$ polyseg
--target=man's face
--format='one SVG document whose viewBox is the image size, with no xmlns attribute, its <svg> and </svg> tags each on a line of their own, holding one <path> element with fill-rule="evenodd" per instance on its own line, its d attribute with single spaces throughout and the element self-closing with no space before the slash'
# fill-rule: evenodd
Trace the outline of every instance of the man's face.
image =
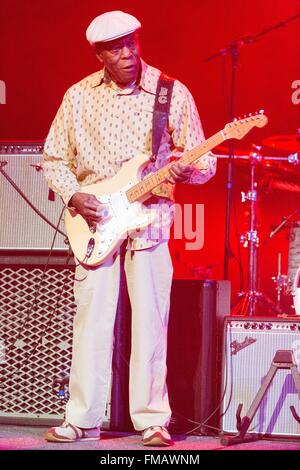
<svg viewBox="0 0 300 470">
<path fill-rule="evenodd" d="M 140 49 L 138 37 L 138 34 L 135 32 L 124 37 L 103 43 L 98 43 L 96 46 L 97 56 L 101 63 L 103 63 L 110 74 L 112 79 L 120 86 L 125 87 L 136 80 L 138 76 L 140 67 Z"/>
</svg>

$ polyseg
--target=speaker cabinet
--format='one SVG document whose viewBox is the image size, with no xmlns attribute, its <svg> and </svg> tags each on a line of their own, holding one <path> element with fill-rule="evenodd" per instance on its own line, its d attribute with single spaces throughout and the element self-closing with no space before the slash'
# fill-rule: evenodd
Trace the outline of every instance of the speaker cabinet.
<svg viewBox="0 0 300 470">
<path fill-rule="evenodd" d="M 294 359 L 300 373 L 300 319 L 254 318 L 228 317 L 225 322 L 224 340 L 223 385 L 225 392 L 223 406 L 222 429 L 224 433 L 237 433 L 236 420 L 236 412 L 239 404 L 243 405 L 241 416 L 246 414 L 271 366 L 276 351 L 281 350 L 293 351 Z M 294 406 L 298 414 L 300 414 L 300 403 L 290 369 L 278 369 L 258 409 L 248 431 L 265 435 L 277 436 L 300 436 L 300 425 L 291 414 L 290 406 Z"/>
<path fill-rule="evenodd" d="M 198 426 L 188 421 L 189 419 L 199 424 L 197 431 L 206 434 L 215 434 L 219 423 L 220 413 L 218 407 L 220 395 L 221 373 L 221 343 L 224 317 L 230 313 L 230 281 L 174 280 L 172 285 L 168 345 L 168 385 L 170 402 L 173 413 L 171 431 L 176 432 L 187 432 Z"/>
<path fill-rule="evenodd" d="M 45 269 L 47 254 L 27 254 L 16 257 L 2 257 L 0 267 L 1 288 L 0 299 L 0 422 L 35 424 L 55 424 L 63 421 L 65 406 L 68 396 L 68 379 L 71 362 L 72 344 L 72 330 L 75 307 L 73 295 L 74 265 L 66 265 L 66 257 L 57 255 L 51 258 L 50 265 Z M 109 398 L 103 427 L 109 427 L 110 411 L 111 402 Z"/>
<path fill-rule="evenodd" d="M 51 248 L 55 230 L 40 217 L 21 196 L 5 177 L 1 172 L 0 175 L 1 182 L 0 187 L 0 221 L 1 225 L 0 238 L 0 249 L 13 250 L 29 249 L 44 250 L 48 250 Z M 53 194 L 55 200 L 49 200 L 49 189 L 42 171 L 40 165 L 42 154 L 30 153 L 24 153 L 25 151 L 34 150 L 34 147 L 27 147 L 23 153 L 15 154 L 4 153 L 0 155 L 0 162 L 4 171 L 25 195 L 34 206 L 56 227 L 58 224 L 63 209 L 63 205 L 59 196 Z M 57 233 L 54 244 L 54 248 L 58 250 L 66 250 L 65 237 Z M 60 230 L 65 233 L 63 218 L 58 226 Z"/>
</svg>

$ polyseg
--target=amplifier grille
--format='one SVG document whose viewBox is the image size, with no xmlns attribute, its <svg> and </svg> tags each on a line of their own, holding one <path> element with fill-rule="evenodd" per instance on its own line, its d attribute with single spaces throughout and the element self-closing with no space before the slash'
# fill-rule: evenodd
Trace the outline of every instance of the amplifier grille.
<svg viewBox="0 0 300 470">
<path fill-rule="evenodd" d="M 71 363 L 72 341 L 72 327 L 75 308 L 73 293 L 74 270 L 70 267 L 48 267 L 41 282 L 43 270 L 34 266 L 14 267 L 5 266 L 0 269 L 1 282 L 0 303 L 0 372 L 1 376 L 0 405 L 0 422 L 15 421 L 19 419 L 31 419 L 56 420 L 63 419 L 66 401 L 68 397 L 68 386 L 64 387 L 66 392 L 58 397 L 58 387 L 53 387 L 53 381 L 62 374 L 68 377 Z M 108 425 L 110 417 L 110 399 L 107 405 L 104 427 Z"/>
<path fill-rule="evenodd" d="M 49 250 L 51 246 L 55 230 L 50 226 L 36 214 L 6 179 L 1 173 L 0 175 L 1 180 L 0 189 L 0 219 L 1 223 L 0 242 L 0 249 L 37 249 Z M 58 222 L 63 206 L 61 199 L 55 194 L 55 201 L 49 201 L 48 196 L 49 190 L 42 171 L 37 171 L 36 166 L 41 162 L 42 154 L 6 154 L 0 156 L 0 160 L 8 162 L 4 167 L 4 170 L 8 175 L 25 194 L 37 209 L 56 226 Z M 67 248 L 62 235 L 57 234 L 54 248 L 66 250 Z M 65 232 L 63 221 L 61 221 L 59 228 L 63 232 Z"/>
</svg>

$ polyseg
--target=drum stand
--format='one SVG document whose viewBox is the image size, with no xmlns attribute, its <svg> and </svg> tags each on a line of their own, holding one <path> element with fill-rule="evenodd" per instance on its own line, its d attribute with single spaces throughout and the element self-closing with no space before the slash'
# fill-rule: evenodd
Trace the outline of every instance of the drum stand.
<svg viewBox="0 0 300 470">
<path fill-rule="evenodd" d="M 280 308 L 281 302 L 281 296 L 282 292 L 286 291 L 287 288 L 289 283 L 288 276 L 281 273 L 281 253 L 278 253 L 278 271 L 277 276 L 273 276 L 272 279 L 276 285 L 275 289 L 277 293 L 277 301 L 276 305 Z"/>
<path fill-rule="evenodd" d="M 231 315 L 238 316 L 255 316 L 257 304 L 262 303 L 269 309 L 279 314 L 283 314 L 284 313 L 280 306 L 275 304 L 268 296 L 258 291 L 257 282 L 257 262 L 259 243 L 259 238 L 257 228 L 257 213 L 256 209 L 257 201 L 257 183 L 255 180 L 255 173 L 256 165 L 263 159 L 257 152 L 252 152 L 248 158 L 250 160 L 251 168 L 251 188 L 246 195 L 246 193 L 242 193 L 242 202 L 250 201 L 250 230 L 239 238 L 244 247 L 249 247 L 249 265 L 248 270 L 249 274 L 248 281 L 248 291 L 239 293 L 240 300 L 233 309 Z M 260 149 L 260 147 L 255 148 Z"/>
</svg>

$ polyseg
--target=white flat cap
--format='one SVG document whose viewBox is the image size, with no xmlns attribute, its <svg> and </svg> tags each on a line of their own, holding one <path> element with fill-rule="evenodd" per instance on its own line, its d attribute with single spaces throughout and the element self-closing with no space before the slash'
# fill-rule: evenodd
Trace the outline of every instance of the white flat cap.
<svg viewBox="0 0 300 470">
<path fill-rule="evenodd" d="M 99 42 L 104 42 L 116 39 L 134 32 L 141 27 L 141 23 L 133 16 L 129 14 L 125 13 L 121 11 L 110 11 L 98 16 L 91 22 L 86 31 L 86 36 L 88 41 L 92 44 Z"/>
</svg>

